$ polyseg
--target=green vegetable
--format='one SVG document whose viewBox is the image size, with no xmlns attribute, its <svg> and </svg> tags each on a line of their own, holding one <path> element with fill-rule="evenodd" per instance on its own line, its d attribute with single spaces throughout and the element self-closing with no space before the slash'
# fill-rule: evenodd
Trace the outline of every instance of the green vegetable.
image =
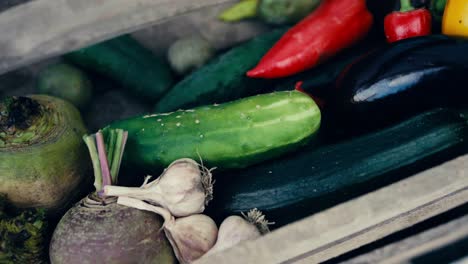
<svg viewBox="0 0 468 264">
<path fill-rule="evenodd" d="M 256 65 L 261 58 L 282 35 L 286 31 L 283 29 L 278 29 L 266 34 L 259 36 L 248 42 L 238 46 L 218 57 L 203 67 L 195 71 L 173 87 L 156 105 L 155 112 L 166 112 L 208 104 L 225 102 L 256 94 L 260 91 L 268 86 L 271 82 L 263 80 L 249 78 L 245 75 L 248 70 Z"/>
<path fill-rule="evenodd" d="M 349 199 L 355 196 L 410 175 L 467 152 L 468 122 L 456 112 L 442 109 L 437 109 L 411 118 L 394 126 L 344 142 L 319 148 L 308 147 L 298 153 L 262 163 L 244 170 L 238 170 L 217 177 L 214 199 L 208 209 L 208 214 L 222 218 L 226 216 L 253 208 L 257 208 L 266 214 L 280 226 Z"/>
<path fill-rule="evenodd" d="M 47 263 L 46 248 L 45 238 L 46 234 L 47 224 L 44 210 L 40 209 L 29 209 L 16 212 L 6 207 L 6 198 L 0 195 L 0 263 L 8 264 L 23 263 Z"/>
<path fill-rule="evenodd" d="M 108 77 L 120 83 L 134 95 L 144 100 L 151 102 L 156 100 L 171 87 L 173 80 L 170 70 L 170 67 L 158 59 L 150 52 L 129 36 L 125 35 L 117 38 L 75 51 L 66 55 L 65 58 L 71 62 L 80 66 Z"/>
<path fill-rule="evenodd" d="M 192 110 L 180 110 L 172 113 L 148 115 L 112 123 L 108 128 L 120 128 L 129 131 L 129 138 L 125 160 L 129 164 L 154 171 L 160 168 L 167 167 L 172 161 L 182 158 L 202 159 L 209 166 L 222 169 L 235 168 L 241 168 L 271 158 L 275 157 L 297 148 L 309 141 L 319 128 L 321 119 L 321 113 L 314 101 L 305 94 L 295 91 L 287 91 L 255 96 L 224 104 L 200 107 Z"/>
<path fill-rule="evenodd" d="M 92 83 L 82 71 L 70 65 L 61 63 L 50 66 L 40 73 L 38 80 L 38 92 L 42 94 L 46 94 L 58 97 L 66 100 L 72 103 L 79 108 L 84 109 L 90 102 L 92 94 Z"/>
<path fill-rule="evenodd" d="M 256 17 L 257 13 L 258 0 L 241 0 L 241 1 L 237 3 L 231 7 L 222 12 L 220 16 L 219 15 L 219 19 L 225 22 L 237 22 L 245 19 L 252 18 Z"/>
<path fill-rule="evenodd" d="M 266 22 L 272 24 L 288 24 L 295 23 L 301 20 L 318 7 L 321 2 L 320 0 L 260 0 L 258 8 L 258 14 L 261 19 Z"/>
<path fill-rule="evenodd" d="M 431 12 L 434 18 L 434 20 L 440 23 L 442 20 L 443 15 L 444 13 L 447 0 L 431 0 L 430 7 Z"/>
<path fill-rule="evenodd" d="M 178 74 L 185 74 L 204 65 L 209 60 L 214 56 L 214 50 L 209 42 L 200 36 L 190 36 L 192 37 L 183 38 L 177 41 L 171 45 L 168 51 L 168 59 L 171 66 Z"/>
<path fill-rule="evenodd" d="M 43 207 L 52 211 L 58 210 L 67 205 L 74 196 L 78 195 L 87 175 L 89 167 L 85 146 L 81 140 L 81 136 L 87 131 L 77 109 L 71 104 L 58 98 L 41 95 L 34 95 L 29 97 L 7 97 L 0 101 L 0 193 L 7 195 L 12 204 L 18 207 Z"/>
</svg>

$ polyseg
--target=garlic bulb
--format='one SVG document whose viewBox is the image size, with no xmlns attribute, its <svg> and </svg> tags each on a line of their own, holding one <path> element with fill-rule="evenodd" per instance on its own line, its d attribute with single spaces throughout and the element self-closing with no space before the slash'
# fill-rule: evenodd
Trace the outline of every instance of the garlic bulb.
<svg viewBox="0 0 468 264">
<path fill-rule="evenodd" d="M 218 233 L 217 227 L 214 221 L 208 216 L 201 214 L 192 215 L 176 219 L 166 209 L 149 204 L 137 199 L 126 197 L 119 197 L 116 203 L 123 205 L 156 213 L 163 217 L 165 221 L 163 226 L 166 236 L 170 242 L 177 258 L 181 264 L 191 263 L 201 257 L 212 248 L 216 241 Z"/>
<path fill-rule="evenodd" d="M 211 171 L 191 159 L 179 159 L 170 164 L 160 177 L 153 181 L 148 183 L 149 178 L 146 179 L 144 183 L 140 188 L 115 186 L 106 186 L 103 193 L 107 196 L 124 196 L 137 199 L 158 205 L 168 210 L 174 216 L 181 217 L 204 212 L 205 207 L 212 198 L 213 185 Z"/>
<path fill-rule="evenodd" d="M 268 225 L 273 224 L 267 221 L 264 216 L 258 209 L 253 209 L 246 215 L 243 214 L 243 217 L 237 216 L 231 216 L 225 219 L 221 224 L 218 232 L 218 236 L 216 244 L 205 254 L 205 256 L 213 254 L 224 250 L 232 247 L 238 244 L 243 241 L 253 240 L 256 239 L 264 234 L 269 232 Z"/>
</svg>

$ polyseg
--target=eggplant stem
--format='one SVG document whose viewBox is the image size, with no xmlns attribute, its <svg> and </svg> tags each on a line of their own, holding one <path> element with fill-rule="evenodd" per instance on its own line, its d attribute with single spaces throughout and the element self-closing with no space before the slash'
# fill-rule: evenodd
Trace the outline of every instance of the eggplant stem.
<svg viewBox="0 0 468 264">
<path fill-rule="evenodd" d="M 101 167 L 99 158 L 98 153 L 95 142 L 95 136 L 93 135 L 87 135 L 83 136 L 83 139 L 88 148 L 92 162 L 93 166 L 94 174 L 95 181 L 94 179 L 94 184 L 96 191 L 98 191 L 102 189 L 102 178 Z"/>
<path fill-rule="evenodd" d="M 276 224 L 274 222 L 270 222 L 266 219 L 264 214 L 256 208 L 255 208 L 251 210 L 245 215 L 243 212 L 242 215 L 247 221 L 256 226 L 260 233 L 263 235 L 270 232 L 268 225 Z"/>
</svg>

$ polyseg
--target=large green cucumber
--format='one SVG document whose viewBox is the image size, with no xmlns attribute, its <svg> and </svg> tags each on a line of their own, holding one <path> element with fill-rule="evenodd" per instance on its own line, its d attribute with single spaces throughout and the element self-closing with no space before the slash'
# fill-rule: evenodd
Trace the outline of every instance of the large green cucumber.
<svg viewBox="0 0 468 264">
<path fill-rule="evenodd" d="M 245 73 L 257 64 L 261 58 L 284 33 L 287 29 L 278 29 L 257 37 L 247 42 L 236 47 L 217 57 L 206 65 L 190 74 L 165 94 L 155 106 L 155 112 L 164 112 L 195 107 L 207 104 L 221 103 L 256 94 L 264 88 L 270 85 L 272 81 L 248 78 Z"/>
<path fill-rule="evenodd" d="M 467 152 L 468 126 L 467 120 L 463 118 L 457 113 L 448 110 L 438 109 L 418 115 L 392 127 L 343 142 L 318 148 L 305 148 L 296 154 L 265 162 L 244 170 L 238 170 L 218 175 L 213 201 L 208 209 L 208 215 L 222 220 L 225 216 L 258 208 L 267 215 L 269 220 L 276 222 L 280 226 L 307 216 L 323 209 L 407 176 L 459 155 Z"/>
<path fill-rule="evenodd" d="M 142 99 L 150 102 L 154 102 L 160 98 L 171 86 L 173 81 L 169 65 L 157 58 L 149 51 L 128 35 L 119 37 L 69 53 L 64 57 L 69 61 L 91 71 L 99 73 L 120 83 L 134 95 Z"/>
<path fill-rule="evenodd" d="M 316 133 L 320 126 L 321 116 L 320 110 L 310 97 L 300 92 L 294 91 L 283 91 L 274 93 L 259 95 L 219 105 L 204 106 L 190 110 L 180 110 L 171 113 L 147 115 L 113 123 L 109 127 L 127 130 L 129 135 L 124 162 L 140 168 L 155 171 L 168 165 L 176 159 L 183 158 L 202 159 L 205 164 L 221 169 L 240 168 L 277 156 L 294 149 L 308 142 Z"/>
</svg>

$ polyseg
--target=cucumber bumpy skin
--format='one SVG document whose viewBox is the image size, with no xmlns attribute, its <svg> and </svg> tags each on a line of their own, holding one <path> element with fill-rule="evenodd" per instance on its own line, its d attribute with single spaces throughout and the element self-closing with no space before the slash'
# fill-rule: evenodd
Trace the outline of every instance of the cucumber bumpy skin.
<svg viewBox="0 0 468 264">
<path fill-rule="evenodd" d="M 191 110 L 180 110 L 171 113 L 153 114 L 112 123 L 108 128 L 120 128 L 129 132 L 129 136 L 124 163 L 153 171 L 167 166 L 176 159 L 185 158 L 200 159 L 209 166 L 214 166 L 220 169 L 241 168 L 278 156 L 288 151 L 293 150 L 310 141 L 319 129 L 321 120 L 321 113 L 315 102 L 306 94 L 296 91 L 284 91 L 254 96 L 223 104 L 198 107 Z"/>
</svg>

